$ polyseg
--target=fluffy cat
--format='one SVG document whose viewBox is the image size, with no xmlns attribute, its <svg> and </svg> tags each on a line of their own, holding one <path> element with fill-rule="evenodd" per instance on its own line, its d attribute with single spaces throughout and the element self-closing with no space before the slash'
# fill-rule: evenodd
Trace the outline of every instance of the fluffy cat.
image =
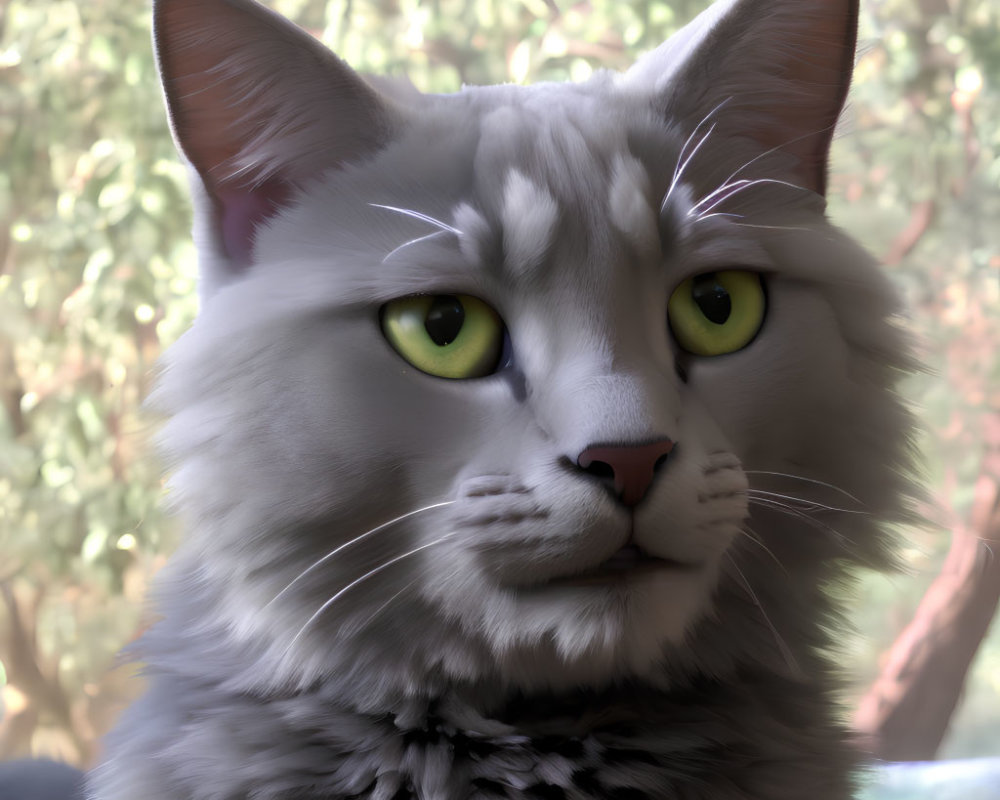
<svg viewBox="0 0 1000 800">
<path fill-rule="evenodd" d="M 893 289 L 866 253 L 825 218 L 826 161 L 853 65 L 858 3 L 847 0 L 721 0 L 624 74 L 601 72 L 582 84 L 470 87 L 452 95 L 423 95 L 406 85 L 361 77 L 309 36 L 251 0 L 156 0 L 155 41 L 173 132 L 191 171 L 204 304 L 197 323 L 170 351 L 152 405 L 169 416 L 162 439 L 173 470 L 170 492 L 189 534 L 157 584 L 158 622 L 140 643 L 150 686 L 109 738 L 106 761 L 90 776 L 90 800 L 468 800 L 472 799 L 842 800 L 851 794 L 857 757 L 833 701 L 838 603 L 828 594 L 854 564 L 885 566 L 892 551 L 882 524 L 902 518 L 909 487 L 908 416 L 892 387 L 909 360 Z"/>
</svg>

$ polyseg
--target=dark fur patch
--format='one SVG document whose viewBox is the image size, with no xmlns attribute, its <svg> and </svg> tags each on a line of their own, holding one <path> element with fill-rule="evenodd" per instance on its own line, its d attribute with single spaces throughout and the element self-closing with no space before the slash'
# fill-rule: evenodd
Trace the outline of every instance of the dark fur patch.
<svg viewBox="0 0 1000 800">
<path fill-rule="evenodd" d="M 537 798 L 537 800 L 565 800 L 566 796 L 565 790 L 561 787 L 555 785 L 539 783 L 525 789 L 525 798 Z"/>
</svg>

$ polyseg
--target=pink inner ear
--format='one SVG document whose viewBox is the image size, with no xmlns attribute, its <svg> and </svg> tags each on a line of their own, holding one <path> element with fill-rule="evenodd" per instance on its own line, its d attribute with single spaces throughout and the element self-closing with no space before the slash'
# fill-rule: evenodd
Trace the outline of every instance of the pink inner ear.
<svg viewBox="0 0 1000 800">
<path fill-rule="evenodd" d="M 241 269 L 249 266 L 257 229 L 279 211 L 291 192 L 290 187 L 281 181 L 268 181 L 257 188 L 244 190 L 218 188 L 215 195 L 220 207 L 220 226 L 224 248 L 234 267 Z"/>
</svg>

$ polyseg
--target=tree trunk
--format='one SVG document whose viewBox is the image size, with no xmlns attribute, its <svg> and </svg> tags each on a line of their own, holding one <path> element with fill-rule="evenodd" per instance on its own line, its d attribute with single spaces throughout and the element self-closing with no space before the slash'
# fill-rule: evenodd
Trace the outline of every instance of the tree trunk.
<svg viewBox="0 0 1000 800">
<path fill-rule="evenodd" d="M 80 735 L 74 723 L 70 699 L 60 682 L 57 666 L 44 667 L 45 659 L 38 649 L 37 634 L 38 610 L 47 590 L 44 584 L 37 588 L 31 610 L 23 611 L 9 582 L 0 582 L 0 597 L 6 609 L 7 625 L 6 635 L 0 645 L 7 669 L 8 683 L 26 699 L 26 705 L 0 722 L 0 757 L 5 759 L 32 755 L 32 739 L 39 724 L 44 722 L 65 731 L 76 751 L 74 760 L 78 763 L 88 763 L 92 754 L 92 742 Z"/>
<path fill-rule="evenodd" d="M 854 724 L 870 754 L 889 761 L 932 760 L 948 729 L 950 719 L 961 697 L 966 673 L 986 635 L 1000 599 L 1000 415 L 995 413 L 986 419 L 988 450 L 977 484 L 969 524 L 953 530 L 951 547 L 941 572 L 922 599 L 914 617 L 889 650 L 880 675 L 859 704 Z"/>
</svg>

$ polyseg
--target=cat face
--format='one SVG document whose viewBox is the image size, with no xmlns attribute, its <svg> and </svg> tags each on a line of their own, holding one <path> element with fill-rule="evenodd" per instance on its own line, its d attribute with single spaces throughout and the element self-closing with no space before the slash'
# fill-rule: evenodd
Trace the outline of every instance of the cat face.
<svg viewBox="0 0 1000 800">
<path fill-rule="evenodd" d="M 739 2 L 721 2 L 625 75 L 598 74 L 586 84 L 472 88 L 447 97 L 378 92 L 306 37 L 253 4 L 159 4 L 157 41 L 178 142 L 192 164 L 206 300 L 199 321 L 172 351 L 155 402 L 173 416 L 162 438 L 176 465 L 173 485 L 193 530 L 174 573 L 196 566 L 198 593 L 257 669 L 245 682 L 284 684 L 345 675 L 371 692 L 412 690 L 431 681 L 493 681 L 520 687 L 591 685 L 660 673 L 666 662 L 721 669 L 717 641 L 729 641 L 726 663 L 746 657 L 793 667 L 785 639 L 817 605 L 816 587 L 839 560 L 879 562 L 882 544 L 873 520 L 896 509 L 905 417 L 890 391 L 894 367 L 903 363 L 901 339 L 887 320 L 896 301 L 868 258 L 823 216 L 826 148 L 846 87 L 855 16 L 849 4 L 776 2 L 766 18 Z M 779 57 L 818 35 L 831 45 L 793 75 L 756 55 L 765 36 Z M 195 64 L 212 78 L 198 93 Z M 225 26 L 221 50 L 207 47 Z M 320 60 L 300 65 L 302 50 Z"/>
</svg>

